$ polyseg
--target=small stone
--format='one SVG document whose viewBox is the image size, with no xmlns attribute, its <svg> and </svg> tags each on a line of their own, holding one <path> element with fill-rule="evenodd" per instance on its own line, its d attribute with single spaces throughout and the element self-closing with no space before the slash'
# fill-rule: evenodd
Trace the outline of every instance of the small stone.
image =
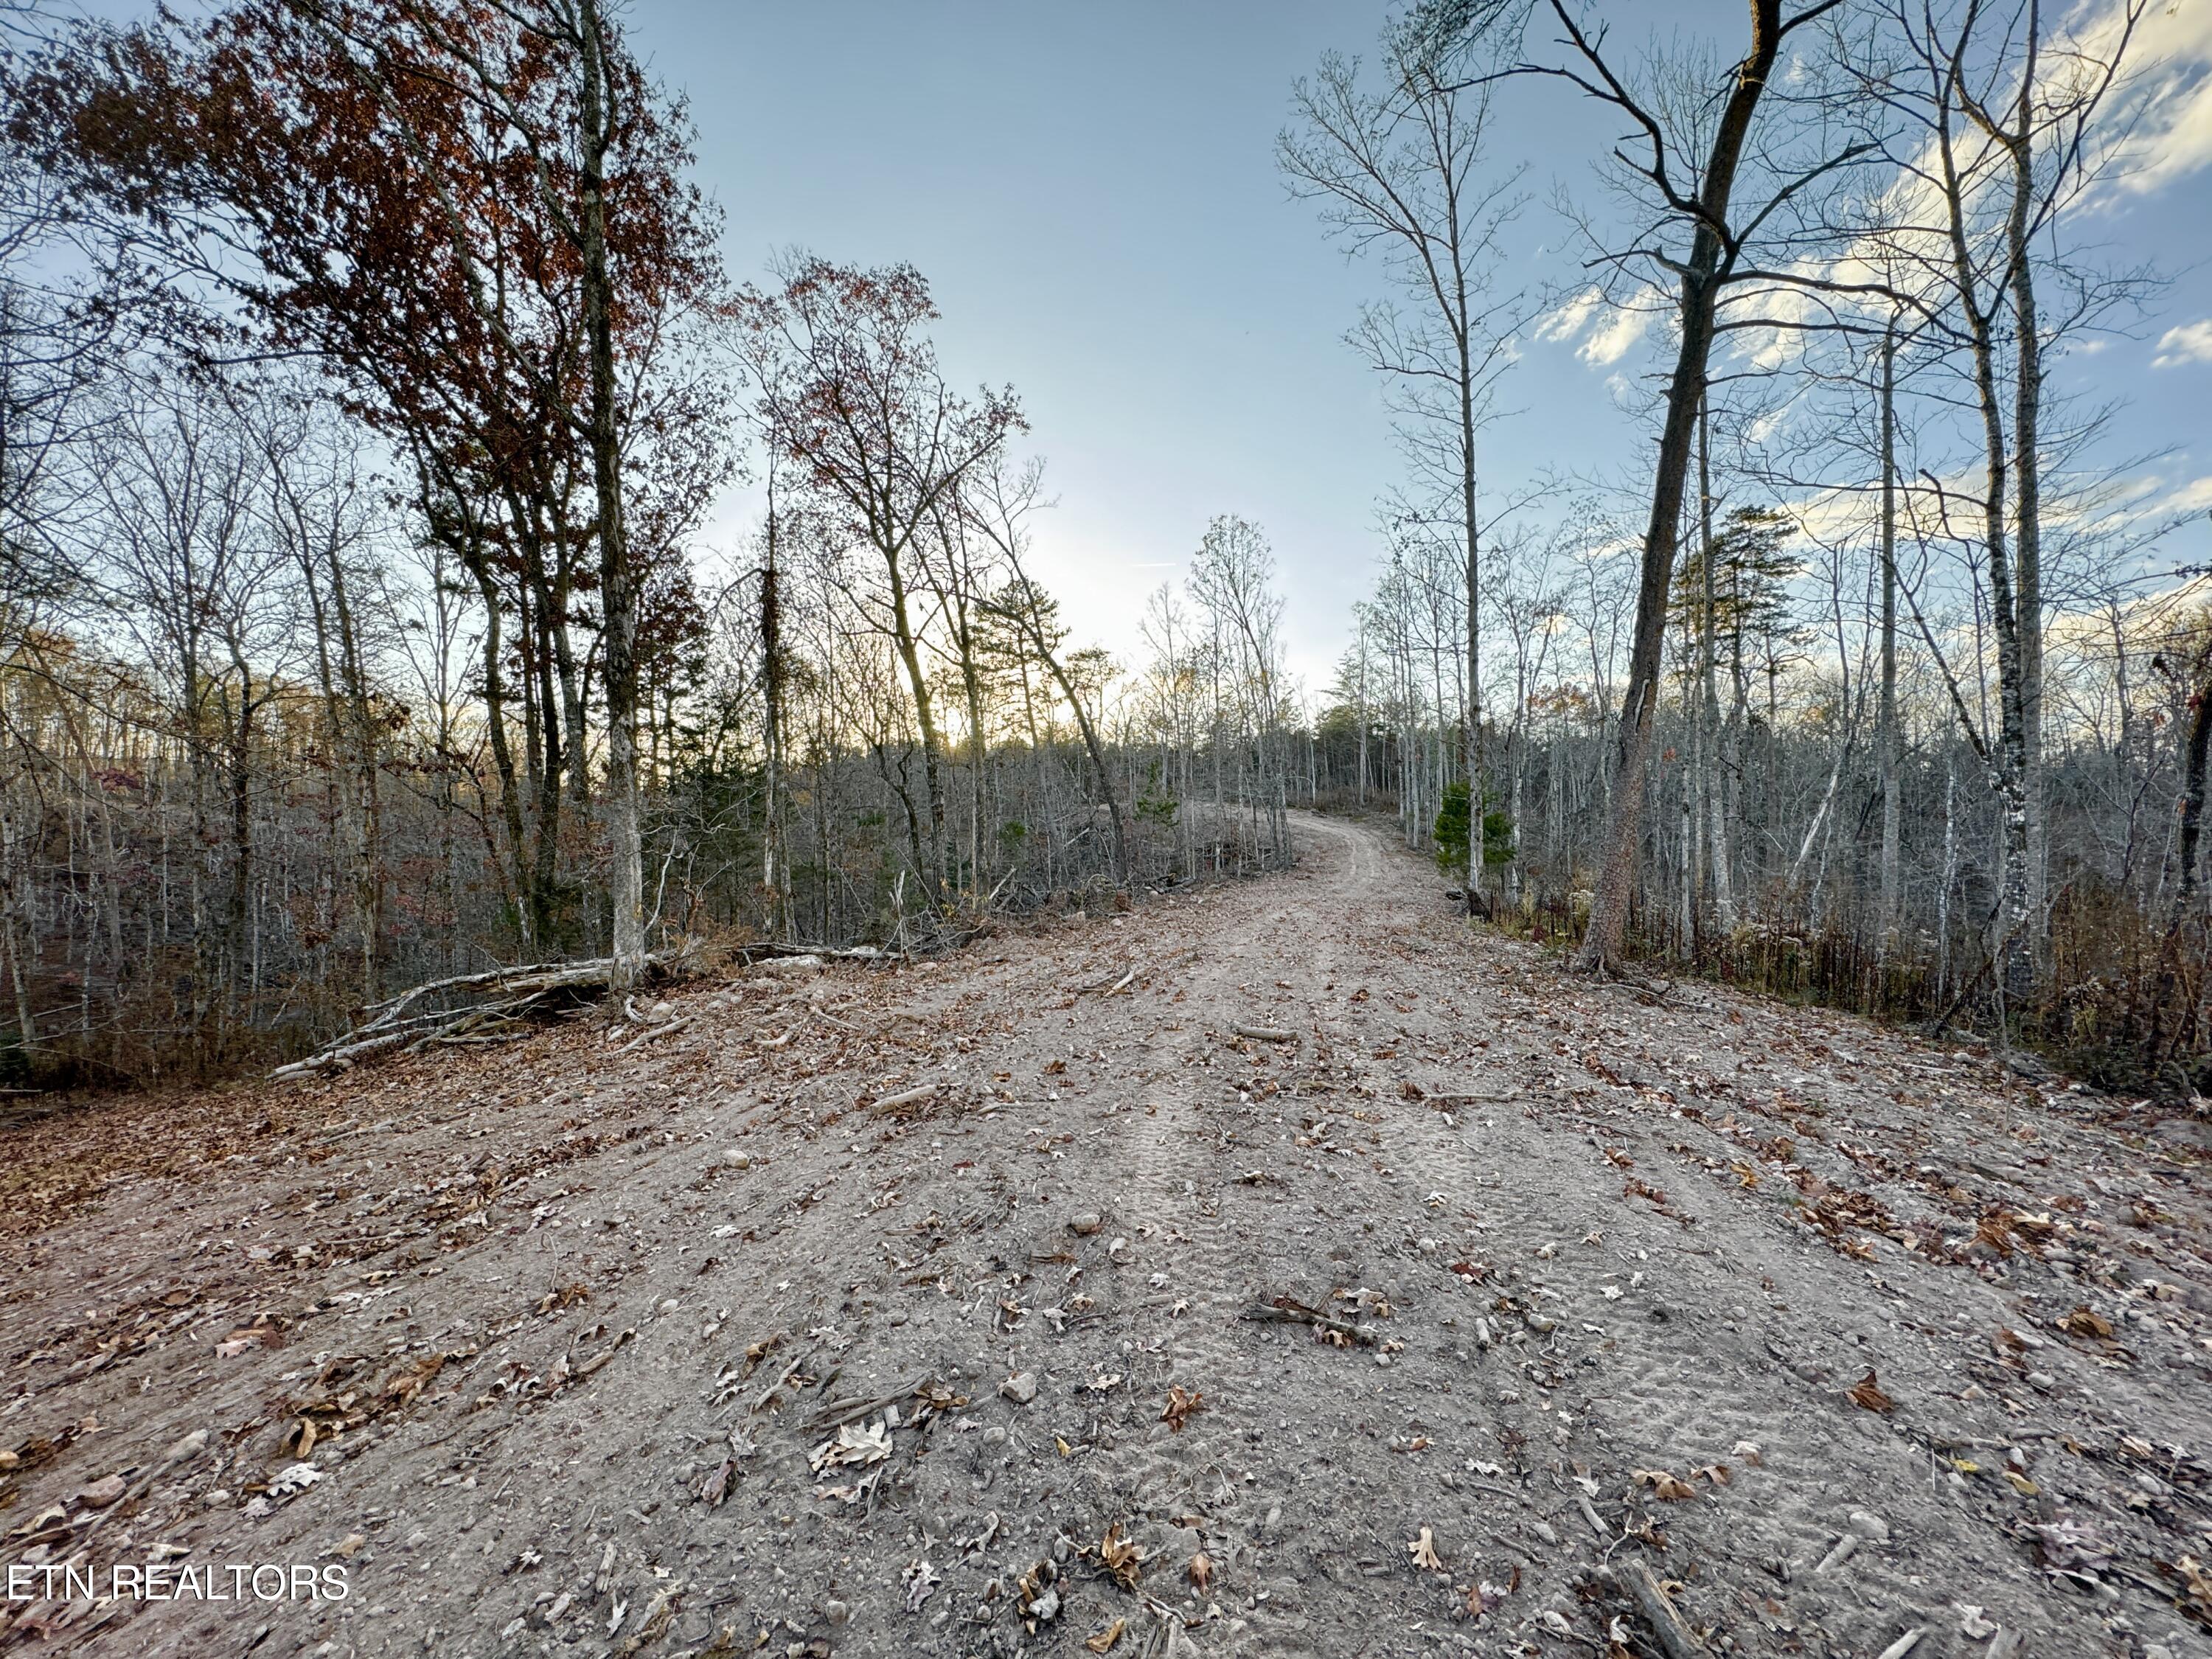
<svg viewBox="0 0 2212 1659">
<path fill-rule="evenodd" d="M 726 1150 L 722 1155 L 722 1161 L 726 1166 L 743 1170 L 749 1168 L 751 1161 L 749 1153 L 738 1148 L 732 1147 Z"/>
<path fill-rule="evenodd" d="M 1056 1616 L 1060 1609 L 1060 1598 L 1056 1589 L 1048 1588 L 1032 1601 L 1028 1609 L 1029 1615 L 1041 1622 L 1048 1620 Z"/>
<path fill-rule="evenodd" d="M 1556 1546 L 1559 1540 L 1556 1529 L 1545 1521 L 1539 1520 L 1532 1522 L 1532 1528 L 1547 1545 Z"/>
<path fill-rule="evenodd" d="M 96 1508 L 106 1508 L 120 1500 L 127 1492 L 127 1483 L 121 1474 L 111 1474 L 81 1487 L 75 1495 L 78 1502 Z"/>
<path fill-rule="evenodd" d="M 1890 1529 L 1884 1518 L 1868 1511 L 1856 1510 L 1850 1513 L 1849 1521 L 1850 1529 L 1875 1544 L 1885 1544 L 1889 1541 Z"/>
<path fill-rule="evenodd" d="M 1027 1405 L 1034 1400 L 1037 1392 L 1037 1382 L 1034 1373 L 1025 1370 L 1012 1375 L 1000 1383 L 999 1391 L 1001 1395 L 1019 1405 Z"/>
<path fill-rule="evenodd" d="M 1102 1230 L 1103 1219 L 1097 1212 L 1084 1212 L 1072 1217 L 1066 1224 L 1067 1230 L 1074 1235 L 1085 1237 L 1094 1235 Z"/>
<path fill-rule="evenodd" d="M 834 1627 L 842 1627 L 850 1619 L 850 1609 L 847 1603 L 841 1600 L 831 1599 L 825 1603 L 824 1614 L 830 1625 Z"/>
<path fill-rule="evenodd" d="M 350 1560 L 368 1543 L 365 1535 L 357 1532 L 349 1534 L 330 1553 L 342 1559 Z"/>
</svg>

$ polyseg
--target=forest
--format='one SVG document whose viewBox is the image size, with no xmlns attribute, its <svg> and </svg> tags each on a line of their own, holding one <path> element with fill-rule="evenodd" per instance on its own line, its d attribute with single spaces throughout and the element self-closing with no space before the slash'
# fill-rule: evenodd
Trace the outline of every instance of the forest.
<svg viewBox="0 0 2212 1659">
<path fill-rule="evenodd" d="M 1108 652 L 1062 611 L 1037 551 L 1055 497 L 1019 391 L 939 356 L 926 273 L 793 248 L 753 271 L 726 262 L 725 207 L 698 177 L 692 112 L 600 0 L 248 0 L 137 23 L 76 21 L 40 0 L 8 0 L 0 201 L 0 962 L 6 1084 L 32 1089 L 212 1078 L 299 1058 L 417 985 L 544 963 L 599 963 L 618 988 L 675 952 L 732 939 L 927 951 L 1010 915 L 1284 867 L 1296 807 L 1391 818 L 1481 924 L 1552 945 L 1580 969 L 1647 984 L 1682 973 L 2014 1043 L 2098 1082 L 2180 1102 L 2212 1089 L 2203 821 L 2212 716 L 2212 624 L 2200 571 L 2203 485 L 2153 489 L 2080 368 L 2107 341 L 2157 332 L 2171 277 L 2109 253 L 2097 204 L 2142 161 L 2130 136 L 2171 82 L 2142 0 L 2062 18 L 2032 3 L 1752 5 L 1747 37 L 1698 53 L 1627 50 L 1575 5 L 1427 0 L 1290 88 L 1275 158 L 1282 186 L 1372 289 L 1346 340 L 1375 375 L 1404 465 L 1376 483 L 1374 575 L 1332 674 L 1297 672 L 1285 639 L 1293 592 L 1261 526 L 1231 509 L 1191 528 L 1185 571 L 1147 600 L 1141 652 Z M 1504 478 L 1486 463 L 1530 343 L 1652 336 L 1657 368 L 1620 393 L 1646 462 Z M 1574 276 L 1526 281 L 1537 184 L 1500 156 L 1504 100 L 1626 134 L 1567 200 Z"/>
<path fill-rule="evenodd" d="M 0 1655 L 248 1659 L 2191 1659 L 2212 1639 L 2212 0 L 1242 0 L 1011 7 L 973 0 L 0 0 Z"/>
</svg>

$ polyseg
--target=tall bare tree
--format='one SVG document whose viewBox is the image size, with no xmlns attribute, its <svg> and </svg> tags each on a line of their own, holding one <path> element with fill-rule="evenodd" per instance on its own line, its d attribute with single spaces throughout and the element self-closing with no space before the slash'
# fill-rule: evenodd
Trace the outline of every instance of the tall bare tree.
<svg viewBox="0 0 2212 1659">
<path fill-rule="evenodd" d="M 1445 500 L 1461 542 L 1464 628 L 1461 762 L 1479 826 L 1488 799 L 1483 735 L 1481 620 L 1484 612 L 1478 434 L 1492 413 L 1492 396 L 1522 319 L 1520 295 L 1500 292 L 1505 233 L 1522 207 L 1515 175 L 1486 177 L 1491 86 L 1464 78 L 1464 54 L 1415 13 L 1386 26 L 1376 64 L 1364 74 L 1359 59 L 1333 54 L 1293 89 L 1293 125 L 1277 139 L 1278 164 L 1295 196 L 1319 203 L 1324 221 L 1352 252 L 1378 253 L 1407 309 L 1389 301 L 1370 306 L 1349 337 L 1373 368 L 1392 382 L 1401 438 L 1424 489 Z M 1470 834 L 1464 886 L 1470 911 L 1478 906 L 1483 882 L 1483 836 Z"/>
</svg>

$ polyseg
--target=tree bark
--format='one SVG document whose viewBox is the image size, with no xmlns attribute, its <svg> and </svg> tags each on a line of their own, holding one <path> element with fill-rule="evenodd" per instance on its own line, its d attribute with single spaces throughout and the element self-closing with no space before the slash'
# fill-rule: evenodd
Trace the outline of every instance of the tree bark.
<svg viewBox="0 0 2212 1659">
<path fill-rule="evenodd" d="M 1877 961 L 1885 964 L 1895 948 L 1898 928 L 1901 806 L 1899 790 L 1900 737 L 1897 702 L 1897 647 L 1896 496 L 1894 385 L 1895 332 L 1893 325 L 1884 338 L 1881 356 L 1880 434 L 1881 474 L 1880 668 L 1878 760 L 1881 802 Z"/>
<path fill-rule="evenodd" d="M 1781 30 L 1779 0 L 1750 0 L 1751 46 L 1721 114 L 1703 173 L 1692 252 L 1681 275 L 1680 341 L 1668 395 L 1649 526 L 1644 540 L 1629 678 L 1622 705 L 1618 775 L 1604 863 L 1595 888 L 1589 926 L 1576 965 L 1587 972 L 1615 962 L 1622 948 L 1643 837 L 1645 793 L 1679 520 L 1697 414 L 1704 398 L 1718 287 L 1734 253 L 1723 240 L 1736 171 L 1757 106 L 1778 55 Z"/>
<path fill-rule="evenodd" d="M 645 964 L 646 951 L 636 741 L 635 597 L 623 514 L 612 320 L 613 298 L 606 232 L 605 166 L 616 118 L 599 0 L 579 0 L 580 63 L 580 117 L 582 128 L 580 224 L 590 388 L 588 432 L 597 507 L 608 744 L 606 816 L 610 842 L 611 918 L 611 984 L 617 992 L 632 985 Z"/>
</svg>

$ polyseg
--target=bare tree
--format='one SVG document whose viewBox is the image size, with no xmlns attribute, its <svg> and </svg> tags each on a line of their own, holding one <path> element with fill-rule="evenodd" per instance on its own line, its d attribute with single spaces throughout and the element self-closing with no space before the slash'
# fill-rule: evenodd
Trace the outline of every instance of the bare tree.
<svg viewBox="0 0 2212 1659">
<path fill-rule="evenodd" d="M 1448 501 L 1462 548 L 1464 634 L 1461 759 L 1478 825 L 1488 799 L 1481 702 L 1483 587 L 1477 441 L 1522 319 L 1521 295 L 1498 292 L 1506 231 L 1522 208 L 1516 177 L 1484 178 L 1491 87 L 1463 79 L 1460 61 L 1415 15 L 1385 27 L 1370 91 L 1358 60 L 1332 54 L 1293 90 L 1294 125 L 1278 138 L 1277 161 L 1295 196 L 1319 202 L 1324 220 L 1353 252 L 1376 252 L 1410 310 L 1387 302 L 1369 307 L 1350 338 L 1371 366 L 1394 385 L 1401 437 L 1423 482 Z M 1470 835 L 1464 887 L 1470 912 L 1478 906 L 1483 882 L 1482 836 Z"/>
</svg>

